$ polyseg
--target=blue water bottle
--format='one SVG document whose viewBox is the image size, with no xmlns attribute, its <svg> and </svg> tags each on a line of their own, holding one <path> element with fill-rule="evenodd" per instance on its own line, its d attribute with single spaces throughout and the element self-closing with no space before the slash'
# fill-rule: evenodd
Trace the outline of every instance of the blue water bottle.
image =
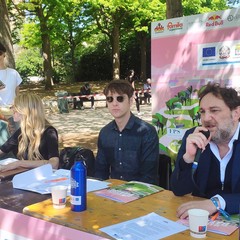
<svg viewBox="0 0 240 240">
<path fill-rule="evenodd" d="M 75 160 L 75 162 L 70 171 L 71 173 L 71 197 L 70 195 L 71 210 L 76 212 L 80 212 L 86 210 L 86 202 L 87 204 L 86 197 L 86 175 L 87 175 L 83 157 L 81 156 Z"/>
</svg>

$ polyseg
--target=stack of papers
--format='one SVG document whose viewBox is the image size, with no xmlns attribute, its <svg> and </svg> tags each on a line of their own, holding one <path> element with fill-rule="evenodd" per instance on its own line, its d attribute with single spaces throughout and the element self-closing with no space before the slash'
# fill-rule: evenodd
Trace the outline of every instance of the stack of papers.
<svg viewBox="0 0 240 240">
<path fill-rule="evenodd" d="M 68 195 L 70 195 L 70 170 L 61 169 L 57 170 L 54 172 L 51 164 L 47 164 L 40 167 L 15 175 L 12 181 L 13 185 L 13 189 L 14 188 L 31 191 L 36 192 L 42 194 L 50 194 L 51 192 L 51 187 L 58 185 L 61 185 L 68 186 Z M 109 182 L 101 181 L 94 179 L 87 179 L 87 192 L 89 192 L 107 188 L 110 183 Z"/>
</svg>

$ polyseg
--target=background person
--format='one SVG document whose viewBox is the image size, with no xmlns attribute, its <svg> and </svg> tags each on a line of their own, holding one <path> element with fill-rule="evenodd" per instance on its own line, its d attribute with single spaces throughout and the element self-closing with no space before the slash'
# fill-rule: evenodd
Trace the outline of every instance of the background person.
<svg viewBox="0 0 240 240">
<path fill-rule="evenodd" d="M 132 86 L 134 90 L 136 90 L 135 85 L 135 79 L 134 77 L 135 73 L 133 69 L 132 69 L 130 70 L 129 71 L 129 72 L 126 78 L 126 79 Z M 140 112 L 140 103 L 139 96 L 137 92 L 135 92 L 134 97 L 136 104 L 136 106 L 138 114 L 138 115 L 142 114 Z"/>
<path fill-rule="evenodd" d="M 153 126 L 133 115 L 130 110 L 133 100 L 134 90 L 130 83 L 124 80 L 113 80 L 104 88 L 104 95 L 106 96 L 107 104 L 109 111 L 114 118 L 115 119 L 100 130 L 98 141 L 98 150 L 95 165 L 95 177 L 103 179 L 107 179 L 111 178 L 129 181 L 133 180 L 156 184 L 158 183 L 158 168 L 159 148 L 157 132 Z"/>
<path fill-rule="evenodd" d="M 79 101 L 77 102 L 76 98 L 74 98 L 74 108 L 75 110 L 78 105 L 82 110 L 84 109 L 83 102 L 86 101 L 90 100 L 91 102 L 91 109 L 94 109 L 94 96 L 87 96 L 85 97 L 79 97 Z M 91 91 L 91 85 L 88 83 L 84 84 L 80 89 L 80 91 L 79 95 L 82 96 L 86 95 L 90 95 L 92 94 Z"/>
<path fill-rule="evenodd" d="M 18 123 L 14 123 L 12 116 L 12 112 L 10 108 L 13 103 L 15 96 L 18 95 L 19 91 L 19 85 L 21 84 L 22 80 L 22 79 L 19 74 L 15 69 L 9 68 L 5 65 L 6 49 L 2 43 L 0 41 L 0 119 L 7 121 L 9 124 L 9 130 L 11 134 L 16 131 L 19 127 Z"/>
<path fill-rule="evenodd" d="M 151 80 L 149 77 L 146 81 L 146 82 L 143 87 L 144 90 L 146 90 L 146 92 L 144 92 L 144 97 L 146 98 L 147 102 L 147 104 L 151 104 L 150 100 L 151 98 L 151 93 L 150 95 L 151 87 Z"/>
<path fill-rule="evenodd" d="M 49 123 L 45 118 L 45 110 L 42 102 L 40 97 L 35 94 L 29 93 L 18 94 L 14 101 L 13 112 L 14 121 L 15 121 L 20 123 L 20 127 L 0 148 L 0 154 L 12 152 L 21 161 L 17 161 L 4 166 L 0 166 L 0 172 L 11 170 L 20 167 L 29 168 L 29 169 L 37 167 L 45 164 L 50 163 L 54 169 L 58 168 L 59 161 L 58 138 L 57 130 L 49 124 Z"/>
<path fill-rule="evenodd" d="M 210 215 L 217 211 L 217 206 L 230 214 L 239 213 L 240 193 L 240 126 L 239 122 L 240 116 L 240 99 L 237 92 L 231 88 L 225 88 L 221 87 L 217 84 L 213 84 L 209 83 L 200 93 L 200 109 L 202 126 L 191 129 L 187 131 L 183 139 L 177 158 L 176 165 L 171 178 L 171 188 L 175 195 L 180 196 L 191 193 L 194 195 L 206 198 L 206 200 L 192 202 L 188 202 L 180 206 L 177 210 L 178 217 L 183 218 L 188 216 L 187 211 L 192 208 L 201 208 L 209 211 Z M 196 153 L 198 148 L 203 150 L 198 162 L 198 165 L 194 175 L 192 175 L 192 168 Z M 210 131 L 210 136 L 208 140 L 200 131 Z"/>
</svg>

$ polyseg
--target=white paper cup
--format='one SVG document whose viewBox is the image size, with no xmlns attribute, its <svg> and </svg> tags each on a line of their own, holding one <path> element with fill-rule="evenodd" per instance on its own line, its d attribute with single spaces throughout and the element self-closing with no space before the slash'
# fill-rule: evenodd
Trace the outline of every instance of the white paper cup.
<svg viewBox="0 0 240 240">
<path fill-rule="evenodd" d="M 61 209 L 65 207 L 66 205 L 67 190 L 68 188 L 67 186 L 59 185 L 58 186 L 54 186 L 51 188 L 52 198 L 53 207 L 57 209 Z"/>
<path fill-rule="evenodd" d="M 192 210 L 188 210 L 189 220 L 190 235 L 193 237 L 198 238 L 205 238 L 206 236 L 207 227 L 208 221 L 209 212 L 205 210 L 199 209 L 190 209 Z"/>
</svg>

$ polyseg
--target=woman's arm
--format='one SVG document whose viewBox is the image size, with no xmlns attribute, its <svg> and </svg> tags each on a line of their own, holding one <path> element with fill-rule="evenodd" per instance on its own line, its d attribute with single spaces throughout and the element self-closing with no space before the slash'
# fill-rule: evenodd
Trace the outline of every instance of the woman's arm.
<svg viewBox="0 0 240 240">
<path fill-rule="evenodd" d="M 59 162 L 59 158 L 57 157 L 53 157 L 48 160 L 20 160 L 0 167 L 0 172 L 3 172 L 15 169 L 21 167 L 31 169 L 47 164 L 51 164 L 53 168 L 53 169 L 57 169 L 58 167 Z"/>
</svg>

